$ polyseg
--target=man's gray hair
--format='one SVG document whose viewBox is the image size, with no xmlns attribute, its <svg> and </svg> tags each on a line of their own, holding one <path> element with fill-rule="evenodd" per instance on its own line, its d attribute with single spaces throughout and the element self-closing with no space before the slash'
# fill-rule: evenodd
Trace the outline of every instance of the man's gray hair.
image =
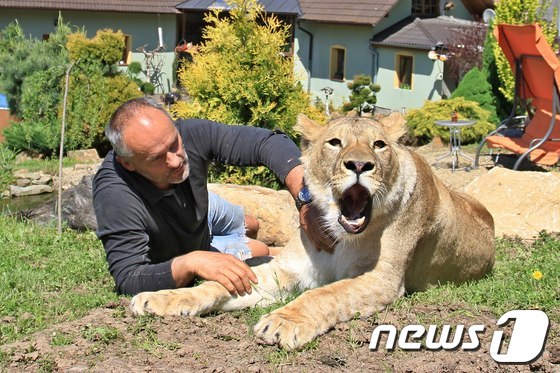
<svg viewBox="0 0 560 373">
<path fill-rule="evenodd" d="M 141 110 L 145 108 L 154 108 L 163 112 L 172 119 L 168 112 L 159 104 L 151 98 L 147 97 L 141 97 L 132 99 L 122 104 L 112 115 L 105 129 L 105 135 L 111 144 L 115 154 L 124 158 L 130 157 L 133 155 L 131 150 L 126 147 L 123 138 L 123 133 L 126 126 L 133 117 Z"/>
</svg>

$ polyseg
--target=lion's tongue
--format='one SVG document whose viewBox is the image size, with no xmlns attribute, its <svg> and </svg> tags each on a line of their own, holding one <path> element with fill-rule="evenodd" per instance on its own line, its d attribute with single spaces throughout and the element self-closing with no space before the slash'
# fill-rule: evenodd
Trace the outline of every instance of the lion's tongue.
<svg viewBox="0 0 560 373">
<path fill-rule="evenodd" d="M 363 211 L 366 206 L 368 202 L 369 195 L 366 189 L 359 185 L 354 185 L 345 191 L 342 202 L 343 205 L 342 214 L 345 220 L 351 223 L 357 222 L 363 218 Z"/>
</svg>

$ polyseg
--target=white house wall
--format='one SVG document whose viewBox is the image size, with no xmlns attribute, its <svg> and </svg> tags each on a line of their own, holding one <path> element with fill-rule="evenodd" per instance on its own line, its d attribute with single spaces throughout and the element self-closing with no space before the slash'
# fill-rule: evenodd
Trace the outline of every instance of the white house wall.
<svg viewBox="0 0 560 373">
<path fill-rule="evenodd" d="M 375 28 L 370 25 L 354 25 L 299 21 L 295 34 L 295 49 L 294 59 L 296 75 L 304 88 L 310 93 L 313 103 L 318 96 L 325 103 L 325 96 L 321 89 L 327 87 L 333 88 L 333 94 L 328 98 L 335 107 L 340 107 L 350 94 L 347 84 L 358 74 L 366 74 L 376 81 L 376 58 L 369 47 L 372 36 L 386 28 L 410 15 L 411 0 L 402 0 L 391 10 L 387 17 L 381 20 Z M 330 67 L 330 49 L 333 45 L 346 48 L 346 64 L 344 81 L 329 79 Z M 309 66 L 309 50 L 310 36 L 301 29 L 308 30 L 313 36 L 312 66 Z"/>
<path fill-rule="evenodd" d="M 379 54 L 379 68 L 377 82 L 381 87 L 381 91 L 377 95 L 377 106 L 393 110 L 405 111 L 411 108 L 418 108 L 424 105 L 425 100 L 436 101 L 442 99 L 443 79 L 443 62 L 430 60 L 427 56 L 427 52 L 422 50 L 389 48 L 378 48 Z M 396 70 L 397 57 L 400 54 L 413 57 L 412 82 L 411 89 L 402 89 L 398 88 L 398 82 Z"/>
<path fill-rule="evenodd" d="M 144 64 L 144 55 L 136 49 L 147 44 L 146 50 L 151 50 L 156 48 L 158 44 L 158 27 L 162 27 L 163 42 L 166 47 L 164 52 L 156 57 L 162 59 L 162 80 L 164 91 L 172 86 L 173 80 L 172 69 L 177 30 L 177 16 L 170 14 L 152 14 L 97 12 L 61 11 L 64 22 L 79 28 L 85 28 L 88 37 L 95 36 L 96 31 L 105 28 L 120 30 L 125 34 L 131 35 L 132 61 L 137 61 Z M 43 34 L 48 34 L 54 32 L 55 22 L 59 15 L 58 11 L 50 10 L 33 10 L 3 9 L 0 13 L 0 30 L 5 28 L 8 24 L 16 20 L 23 29 L 24 33 L 40 40 Z"/>
<path fill-rule="evenodd" d="M 369 41 L 372 36 L 372 27 L 343 25 L 312 22 L 300 22 L 301 27 L 313 34 L 313 43 L 312 66 L 309 66 L 309 49 L 310 37 L 298 27 L 296 31 L 296 75 L 300 80 L 303 87 L 310 92 L 313 99 L 318 96 L 324 101 L 324 96 L 320 89 L 327 87 L 333 88 L 334 92 L 330 99 L 336 107 L 342 106 L 343 99 L 347 99 L 350 93 L 347 84 L 356 74 L 366 74 L 372 76 L 372 56 L 368 49 Z M 333 45 L 346 49 L 345 80 L 333 80 L 329 78 L 330 72 L 330 52 Z M 312 78 L 308 80 L 310 69 Z"/>
</svg>

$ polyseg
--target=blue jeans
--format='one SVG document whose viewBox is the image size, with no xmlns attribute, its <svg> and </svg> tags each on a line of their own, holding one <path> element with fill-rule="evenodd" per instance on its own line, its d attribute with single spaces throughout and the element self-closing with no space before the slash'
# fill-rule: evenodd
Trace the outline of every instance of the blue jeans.
<svg viewBox="0 0 560 373">
<path fill-rule="evenodd" d="M 223 199 L 214 193 L 209 192 L 208 201 L 208 224 L 211 236 L 211 246 L 223 253 L 231 254 L 241 260 L 246 260 L 252 257 L 251 251 L 247 245 L 248 240 L 245 234 L 245 217 L 243 209 Z"/>
</svg>

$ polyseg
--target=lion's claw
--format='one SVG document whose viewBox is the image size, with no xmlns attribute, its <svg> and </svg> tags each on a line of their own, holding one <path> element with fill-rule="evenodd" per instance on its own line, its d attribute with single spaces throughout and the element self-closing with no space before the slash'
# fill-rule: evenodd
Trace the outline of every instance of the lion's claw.
<svg viewBox="0 0 560 373">
<path fill-rule="evenodd" d="M 254 330 L 256 336 L 259 343 L 274 345 L 276 344 L 283 348 L 292 349 L 296 349 L 300 348 L 306 343 L 314 339 L 318 334 L 317 330 L 311 323 L 300 317 L 291 317 L 278 312 L 273 312 L 262 317 L 260 321 L 255 325 Z"/>
</svg>

